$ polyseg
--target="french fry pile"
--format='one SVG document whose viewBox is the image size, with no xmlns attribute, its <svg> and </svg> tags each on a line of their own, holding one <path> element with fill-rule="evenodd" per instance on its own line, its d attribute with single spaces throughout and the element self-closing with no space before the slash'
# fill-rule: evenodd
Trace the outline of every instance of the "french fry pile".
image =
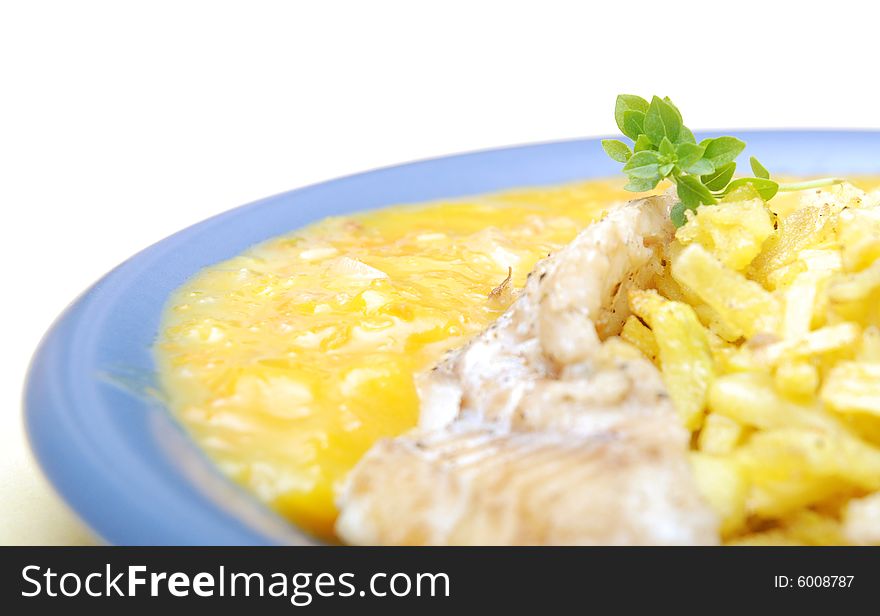
<svg viewBox="0 0 880 616">
<path fill-rule="evenodd" d="M 724 541 L 735 544 L 880 544 L 880 197 L 845 184 L 800 194 L 795 202 L 765 203 L 755 195 L 741 190 L 714 206 L 704 206 L 690 213 L 666 252 L 652 289 L 631 291 L 629 301 L 632 312 L 620 335 L 657 364 L 683 422 L 692 432 L 692 464 L 702 492 L 721 517 Z"/>
</svg>

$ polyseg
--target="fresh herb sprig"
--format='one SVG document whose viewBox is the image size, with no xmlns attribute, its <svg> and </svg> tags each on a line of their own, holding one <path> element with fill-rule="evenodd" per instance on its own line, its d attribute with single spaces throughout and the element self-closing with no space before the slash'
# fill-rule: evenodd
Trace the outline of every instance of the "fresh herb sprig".
<svg viewBox="0 0 880 616">
<path fill-rule="evenodd" d="M 615 120 L 621 132 L 633 142 L 632 148 L 621 140 L 607 139 L 602 141 L 603 148 L 613 160 L 624 163 L 623 170 L 630 180 L 624 188 L 639 193 L 655 188 L 661 180 L 667 179 L 675 184 L 679 202 L 674 205 L 669 216 L 678 228 L 686 222 L 686 211 L 695 209 L 701 205 L 712 205 L 733 191 L 748 185 L 765 201 L 769 201 L 780 191 L 800 190 L 842 182 L 834 177 L 792 184 L 781 184 L 771 179 L 769 171 L 753 156 L 749 159 L 753 177 L 734 178 L 737 165 L 735 161 L 747 144 L 732 136 L 708 138 L 697 143 L 692 131 L 683 124 L 681 113 L 668 97 L 662 98 L 654 96 L 650 102 L 636 95 L 620 94 L 615 103 Z"/>
</svg>

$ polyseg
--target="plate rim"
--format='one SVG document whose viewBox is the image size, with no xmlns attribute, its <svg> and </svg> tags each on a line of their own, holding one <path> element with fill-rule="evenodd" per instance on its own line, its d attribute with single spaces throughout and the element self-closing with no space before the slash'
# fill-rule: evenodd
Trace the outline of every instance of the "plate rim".
<svg viewBox="0 0 880 616">
<path fill-rule="evenodd" d="M 252 216 L 258 217 L 288 201 L 308 200 L 311 192 L 380 185 L 399 176 L 429 182 L 433 174 L 472 174 L 474 167 L 487 166 L 489 170 L 510 161 L 527 165 L 527 160 L 557 151 L 564 155 L 590 147 L 597 151 L 601 137 L 589 137 L 494 148 L 430 158 L 359 172 L 270 196 L 226 211 L 189 226 L 145 248 L 111 270 L 72 301 L 48 328 L 32 357 L 25 378 L 23 409 L 26 436 L 40 469 L 73 512 L 104 542 L 120 544 L 209 544 L 220 545 L 294 543 L 307 544 L 314 541 L 243 492 L 204 459 L 192 463 L 216 475 L 220 492 L 241 506 L 236 509 L 223 508 L 191 482 L 192 494 L 181 503 L 179 490 L 156 499 L 126 481 L 125 473 L 113 464 L 118 460 L 142 469 L 145 459 L 127 455 L 123 449 L 108 450 L 90 434 L 81 434 L 90 405 L 106 405 L 106 383 L 100 381 L 100 365 L 90 363 L 101 350 L 78 347 L 94 341 L 95 330 L 120 298 L 118 292 L 127 278 L 148 271 L 149 267 L 189 242 Z M 880 148 L 880 130 L 838 129 L 770 129 L 701 132 L 700 137 L 734 133 L 748 141 L 778 139 L 783 141 L 860 140 Z M 591 152 L 587 160 L 595 160 L 596 174 L 587 169 L 575 179 L 587 180 L 612 175 L 614 162 L 602 161 Z M 485 191 L 468 192 L 468 181 L 445 197 L 429 190 L 427 201 L 443 198 L 453 199 Z M 343 208 L 347 213 L 398 203 L 393 202 Z M 504 184 L 503 169 L 499 171 L 500 190 L 543 183 Z M 157 510 L 181 513 L 182 520 L 163 520 Z M 94 368 L 87 379 L 81 380 L 85 368 Z M 295 230 L 278 228 L 276 236 Z M 880 173 L 880 158 L 872 171 Z M 132 395 L 120 390 L 118 396 Z M 160 408 L 157 413 L 172 414 Z M 196 447 L 191 441 L 183 447 Z"/>
</svg>

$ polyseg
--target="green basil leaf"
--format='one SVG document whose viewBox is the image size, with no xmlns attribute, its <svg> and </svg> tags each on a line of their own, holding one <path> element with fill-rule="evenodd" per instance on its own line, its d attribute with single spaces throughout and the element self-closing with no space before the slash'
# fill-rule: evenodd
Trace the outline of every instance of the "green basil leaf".
<svg viewBox="0 0 880 616">
<path fill-rule="evenodd" d="M 766 179 L 770 180 L 770 174 L 768 170 L 760 163 L 756 157 L 752 156 L 750 158 L 750 165 L 754 175 L 758 178 Z"/>
<path fill-rule="evenodd" d="M 633 192 L 645 192 L 654 189 L 662 178 L 657 177 L 649 179 L 630 178 L 629 182 L 624 186 L 625 190 Z"/>
<path fill-rule="evenodd" d="M 644 127 L 644 131 L 652 141 L 654 143 L 659 145 L 664 136 L 674 143 L 678 141 L 678 137 L 682 124 L 682 119 L 677 109 L 662 99 L 654 96 L 645 115 Z"/>
<path fill-rule="evenodd" d="M 683 205 L 686 209 L 693 209 L 697 207 L 701 204 L 700 196 L 695 192 L 691 190 L 683 183 L 679 182 L 677 185 L 677 193 Z"/>
<path fill-rule="evenodd" d="M 631 110 L 640 112 L 643 114 L 647 112 L 649 105 L 647 101 L 641 97 L 634 95 L 622 94 L 617 96 L 615 104 L 615 112 L 614 112 L 616 124 L 623 134 L 635 140 L 638 135 L 629 135 L 625 126 L 625 112 Z"/>
<path fill-rule="evenodd" d="M 686 143 L 695 144 L 697 143 L 692 131 L 685 126 L 682 125 L 681 130 L 680 128 L 678 139 L 678 143 Z"/>
<path fill-rule="evenodd" d="M 683 202 L 679 201 L 674 204 L 670 211 L 670 218 L 675 227 L 679 228 L 687 222 L 686 213 L 688 209 Z"/>
<path fill-rule="evenodd" d="M 628 110 L 623 113 L 623 125 L 621 129 L 624 135 L 635 141 L 644 131 L 645 112 L 633 110 Z"/>
<path fill-rule="evenodd" d="M 731 180 L 736 169 L 736 162 L 729 162 L 717 168 L 711 173 L 702 175 L 701 180 L 706 187 L 713 191 L 719 191 L 724 189 Z"/>
<path fill-rule="evenodd" d="M 693 143 L 685 142 L 683 143 L 679 143 L 675 148 L 678 164 L 683 170 L 698 162 L 703 157 L 705 149 L 702 147 Z"/>
<path fill-rule="evenodd" d="M 686 208 L 693 209 L 702 203 L 707 205 L 717 203 L 717 201 L 708 188 L 706 188 L 696 176 L 681 176 L 677 178 L 677 193 Z"/>
<path fill-rule="evenodd" d="M 658 169 L 660 177 L 667 177 L 672 171 L 675 167 L 675 163 L 666 163 L 660 165 Z"/>
<path fill-rule="evenodd" d="M 704 157 L 712 162 L 716 169 L 723 165 L 735 160 L 745 147 L 745 143 L 735 137 L 723 136 L 711 140 L 705 147 Z"/>
<path fill-rule="evenodd" d="M 636 152 L 653 149 L 653 145 L 647 135 L 640 134 L 635 142 L 634 147 L 634 151 Z"/>
<path fill-rule="evenodd" d="M 663 156 L 668 158 L 675 155 L 675 147 L 668 137 L 664 136 L 661 141 L 658 147 L 658 152 Z"/>
<path fill-rule="evenodd" d="M 705 158 L 701 158 L 684 169 L 687 173 L 700 176 L 712 173 L 715 169 L 715 168 L 712 162 Z"/>
<path fill-rule="evenodd" d="M 679 118 L 681 118 L 681 114 L 678 108 L 677 107 L 668 96 L 664 96 L 662 100 L 668 104 L 679 116 Z"/>
<path fill-rule="evenodd" d="M 605 139 L 600 142 L 603 148 L 610 158 L 618 162 L 625 163 L 630 157 L 632 153 L 629 147 L 624 143 L 622 141 L 610 139 Z"/>
<path fill-rule="evenodd" d="M 761 198 L 765 201 L 772 199 L 778 191 L 779 187 L 778 183 L 772 180 L 761 178 L 741 178 L 731 182 L 724 191 L 725 195 L 730 193 L 740 187 L 747 185 L 751 185 L 756 191 Z"/>
<path fill-rule="evenodd" d="M 647 179 L 660 178 L 659 171 L 660 157 L 658 153 L 654 151 L 642 151 L 634 154 L 627 162 L 623 170 L 630 178 Z"/>
</svg>

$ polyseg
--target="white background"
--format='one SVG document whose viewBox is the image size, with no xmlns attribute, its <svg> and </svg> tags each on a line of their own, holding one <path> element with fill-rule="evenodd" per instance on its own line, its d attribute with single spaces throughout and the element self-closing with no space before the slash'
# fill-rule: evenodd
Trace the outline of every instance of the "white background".
<svg viewBox="0 0 880 616">
<path fill-rule="evenodd" d="M 616 92 L 670 95 L 692 128 L 797 127 L 879 127 L 878 18 L 868 2 L 671 1 L 539 2 L 335 2 L 163 2 L 0 2 L 0 267 L 3 275 L 0 332 L 0 543 L 75 543 L 88 537 L 51 493 L 31 462 L 21 431 L 20 395 L 27 362 L 42 333 L 68 302 L 111 267 L 140 249 L 189 224 L 248 201 L 302 185 L 377 166 L 465 150 L 614 132 L 612 108 Z"/>
</svg>

